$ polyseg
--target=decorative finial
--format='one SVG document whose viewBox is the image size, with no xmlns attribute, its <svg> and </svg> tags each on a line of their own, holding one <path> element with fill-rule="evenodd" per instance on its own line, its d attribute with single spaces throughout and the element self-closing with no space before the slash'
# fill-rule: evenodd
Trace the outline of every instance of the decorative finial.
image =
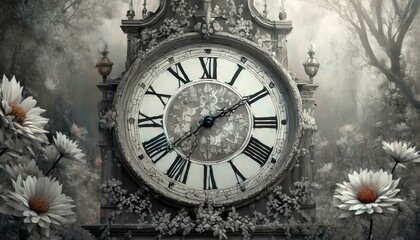
<svg viewBox="0 0 420 240">
<path fill-rule="evenodd" d="M 314 43 L 312 42 L 311 42 L 308 47 L 308 55 L 311 57 L 313 57 L 315 54 L 316 47 Z"/>
<path fill-rule="evenodd" d="M 285 10 L 285 0 L 281 0 L 281 4 L 280 8 L 279 17 L 280 20 L 285 20 L 287 18 L 287 14 Z"/>
<path fill-rule="evenodd" d="M 308 47 L 308 53 L 309 57 L 305 63 L 303 64 L 305 72 L 308 75 L 310 84 L 311 83 L 313 83 L 313 77 L 315 77 L 317 75 L 320 65 L 317 60 L 318 59 L 314 58 L 315 52 L 315 44 L 311 42 L 309 46 Z"/>
<path fill-rule="evenodd" d="M 130 20 L 134 19 L 135 15 L 135 13 L 133 5 L 133 0 L 130 0 L 129 4 L 129 8 L 126 15 L 129 20 Z"/>
<path fill-rule="evenodd" d="M 268 5 L 267 4 L 267 0 L 265 0 L 264 3 L 264 5 L 263 18 L 267 19 L 268 13 L 268 8 L 267 10 Z"/>
<path fill-rule="evenodd" d="M 102 51 L 101 50 L 102 57 L 95 66 L 97 69 L 99 73 L 103 78 L 103 82 L 105 83 L 107 79 L 107 76 L 111 73 L 112 69 L 113 63 L 107 56 L 109 52 L 108 53 L 108 48 L 106 43 L 105 45 Z"/>
<path fill-rule="evenodd" d="M 146 19 L 147 17 L 147 11 L 148 13 L 147 6 L 147 0 L 144 0 L 143 6 L 145 7 L 143 8 L 142 13 L 143 19 Z"/>
</svg>

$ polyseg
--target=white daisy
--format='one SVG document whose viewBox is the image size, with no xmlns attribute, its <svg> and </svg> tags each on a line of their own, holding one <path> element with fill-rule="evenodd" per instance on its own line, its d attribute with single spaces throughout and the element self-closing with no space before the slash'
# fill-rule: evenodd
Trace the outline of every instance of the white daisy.
<svg viewBox="0 0 420 240">
<path fill-rule="evenodd" d="M 51 169 L 53 168 L 57 170 L 61 173 L 65 173 L 68 177 L 72 172 L 72 166 L 74 162 L 68 159 L 61 157 L 61 160 L 60 157 L 60 153 L 55 145 L 49 145 L 43 148 L 42 149 L 42 156 L 40 159 L 39 163 L 39 167 L 46 173 Z"/>
<path fill-rule="evenodd" d="M 408 143 L 404 142 L 395 141 L 391 143 L 384 141 L 383 140 L 382 145 L 383 149 L 398 163 L 405 164 L 403 163 L 416 162 L 420 162 L 420 158 L 419 151 L 415 151 L 415 147 L 410 147 Z"/>
<path fill-rule="evenodd" d="M 24 146 L 29 145 L 25 143 L 32 143 L 36 144 L 49 142 L 45 134 L 48 132 L 44 128 L 48 121 L 48 119 L 40 116 L 45 110 L 35 106 L 37 102 L 32 96 L 23 99 L 22 94 L 23 87 L 16 80 L 13 76 L 10 82 L 5 76 L 3 76 L 0 95 L 1 99 L 0 116 L 4 135 L 0 136 L 3 140 L 12 139 L 16 142 L 19 141 L 25 141 Z"/>
<path fill-rule="evenodd" d="M 381 169 L 380 171 L 376 172 L 364 170 L 359 173 L 355 171 L 351 174 L 348 174 L 349 182 L 343 182 L 343 184 L 337 184 L 336 194 L 334 196 L 336 206 L 344 211 L 339 217 L 348 217 L 354 214 L 359 215 L 365 213 L 370 214 L 377 213 L 381 213 L 385 210 L 392 211 L 396 211 L 396 207 L 392 205 L 403 201 L 395 196 L 401 190 L 396 188 L 400 179 L 396 180 L 392 180 L 392 175 L 387 172 L 385 172 Z"/>
<path fill-rule="evenodd" d="M 50 231 L 52 226 L 59 226 L 69 224 L 75 222 L 75 214 L 72 209 L 76 206 L 70 204 L 74 201 L 62 193 L 62 184 L 61 186 L 57 180 L 46 177 L 39 178 L 30 176 L 25 180 L 22 180 L 21 176 L 18 176 L 17 180 L 13 181 L 14 191 L 9 191 L 6 196 L 2 196 L 5 202 L 0 208 L 0 212 L 4 214 L 11 215 L 22 218 L 29 232 L 31 232 L 35 229 L 40 230 L 45 237 L 50 237 Z"/>
<path fill-rule="evenodd" d="M 74 160 L 85 161 L 85 154 L 83 154 L 81 149 L 79 149 L 78 145 L 75 141 L 71 140 L 65 135 L 59 132 L 57 132 L 55 137 L 54 138 L 54 142 L 56 147 L 62 158 L 65 158 L 70 160 Z"/>
<path fill-rule="evenodd" d="M 35 160 L 31 160 L 23 158 L 22 163 L 16 164 L 5 165 L 4 168 L 11 178 L 11 179 L 15 180 L 17 179 L 19 175 L 24 179 L 25 179 L 29 176 L 42 177 L 43 175 L 42 171 L 39 169 Z"/>
</svg>

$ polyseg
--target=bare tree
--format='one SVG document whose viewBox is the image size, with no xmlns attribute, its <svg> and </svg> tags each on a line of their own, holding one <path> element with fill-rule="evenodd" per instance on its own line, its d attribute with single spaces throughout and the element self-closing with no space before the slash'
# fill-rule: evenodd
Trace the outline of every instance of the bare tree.
<svg viewBox="0 0 420 240">
<path fill-rule="evenodd" d="M 379 70 L 386 78 L 389 82 L 393 82 L 401 91 L 411 105 L 420 111 L 420 100 L 416 98 L 411 86 L 407 81 L 404 68 L 401 62 L 401 57 L 404 40 L 408 33 L 415 17 L 419 9 L 420 1 L 416 0 L 351 0 L 347 1 L 339 0 L 324 0 L 329 8 L 338 13 L 342 19 L 349 23 L 349 29 L 354 32 L 359 39 L 365 53 L 367 63 Z"/>
</svg>

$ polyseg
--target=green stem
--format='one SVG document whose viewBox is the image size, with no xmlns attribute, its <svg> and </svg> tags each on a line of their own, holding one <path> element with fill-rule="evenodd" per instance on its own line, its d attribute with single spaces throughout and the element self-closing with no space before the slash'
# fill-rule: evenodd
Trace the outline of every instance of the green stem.
<svg viewBox="0 0 420 240">
<path fill-rule="evenodd" d="M 55 161 L 53 165 L 48 171 L 46 174 L 47 177 L 48 175 L 56 166 L 61 159 L 62 159 L 63 156 L 60 152 L 60 157 Z"/>
</svg>

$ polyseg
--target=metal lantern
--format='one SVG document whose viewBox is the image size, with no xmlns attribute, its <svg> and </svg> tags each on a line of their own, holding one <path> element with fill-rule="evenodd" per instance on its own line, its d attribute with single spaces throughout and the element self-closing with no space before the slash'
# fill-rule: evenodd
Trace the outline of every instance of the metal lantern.
<svg viewBox="0 0 420 240">
<path fill-rule="evenodd" d="M 308 48 L 308 53 L 309 57 L 305 63 L 303 63 L 304 68 L 305 72 L 309 77 L 309 82 L 312 83 L 313 83 L 313 78 L 318 72 L 320 65 L 314 56 L 315 54 L 315 45 L 312 43 L 311 43 Z"/>
<path fill-rule="evenodd" d="M 113 64 L 107 56 L 108 52 L 105 47 L 105 50 L 101 52 L 102 56 L 102 57 L 98 63 L 95 66 L 97 69 L 99 73 L 103 78 L 103 82 L 105 82 L 107 78 L 107 76 L 111 73 Z"/>
</svg>

